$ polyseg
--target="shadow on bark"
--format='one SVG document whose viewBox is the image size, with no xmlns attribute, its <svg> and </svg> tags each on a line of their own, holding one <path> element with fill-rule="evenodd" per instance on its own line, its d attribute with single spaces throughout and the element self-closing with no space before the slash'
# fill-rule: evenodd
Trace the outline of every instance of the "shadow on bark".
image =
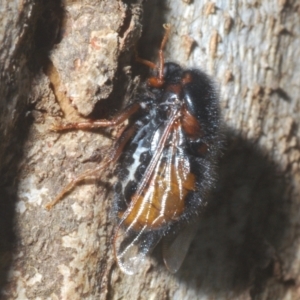
<svg viewBox="0 0 300 300">
<path fill-rule="evenodd" d="M 247 141 L 228 129 L 226 136 L 226 148 L 219 164 L 219 177 L 217 188 L 200 220 L 199 230 L 192 244 L 184 264 L 176 276 L 182 281 L 195 284 L 196 288 L 214 293 L 242 292 L 246 288 L 252 287 L 252 294 L 257 294 L 261 292 L 267 279 L 274 275 L 273 271 L 276 260 L 277 250 L 281 247 L 284 237 L 289 228 L 289 221 L 288 180 L 278 166 L 267 158 L 266 153 L 257 149 L 254 142 Z"/>
<path fill-rule="evenodd" d="M 32 82 L 35 77 L 45 65 L 48 54 L 54 45 L 60 41 L 61 28 L 64 16 L 64 10 L 60 0 L 53 1 L 41 1 L 37 4 L 33 5 L 33 9 L 30 15 L 30 19 L 26 19 L 25 13 L 19 13 L 16 24 L 22 24 L 27 23 L 26 31 L 23 33 L 21 41 L 16 47 L 12 57 L 9 57 L 11 64 L 2 74 L 1 81 L 3 85 L 0 89 L 1 98 L 0 105 L 1 112 L 0 117 L 1 121 L 0 132 L 1 143 L 0 148 L 0 236 L 0 290 L 3 287 L 7 280 L 8 273 L 12 259 L 12 255 L 15 243 L 18 243 L 18 238 L 14 232 L 14 216 L 15 204 L 17 199 L 18 183 L 18 173 L 23 155 L 23 146 L 27 138 L 33 120 L 30 116 L 30 111 L 34 108 L 34 104 L 30 103 L 30 97 Z M 21 64 L 20 68 L 13 69 L 14 64 Z M 15 109 L 12 112 L 10 107 L 15 105 Z M 10 84 L 3 84 L 10 81 Z M 23 65 L 23 61 L 28 62 Z M 22 9 L 26 10 L 27 6 Z"/>
</svg>

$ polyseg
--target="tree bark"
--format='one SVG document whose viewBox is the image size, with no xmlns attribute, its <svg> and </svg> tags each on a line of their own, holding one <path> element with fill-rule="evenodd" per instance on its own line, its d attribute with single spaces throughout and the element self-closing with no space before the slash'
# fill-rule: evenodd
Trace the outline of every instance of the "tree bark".
<svg viewBox="0 0 300 300">
<path fill-rule="evenodd" d="M 2 16 L 1 39 L 0 134 L 1 208 L 1 264 L 2 296 L 6 299 L 240 299 L 299 299 L 299 244 L 300 154 L 299 123 L 300 117 L 299 90 L 300 50 L 300 8 L 296 1 L 223 1 L 209 2 L 200 0 L 188 1 L 179 0 L 151 1 L 90 0 L 43 3 L 31 0 L 18 5 L 5 0 L 3 6 L 8 13 Z M 111 150 L 113 132 L 93 131 L 51 132 L 51 125 L 59 121 L 68 122 L 112 115 L 130 100 L 144 68 L 134 62 L 134 47 L 143 31 L 138 48 L 140 57 L 156 60 L 158 46 L 163 32 L 162 23 L 171 23 L 172 31 L 165 51 L 167 60 L 178 62 L 184 67 L 202 68 L 213 77 L 219 89 L 224 126 L 224 145 L 219 164 L 219 179 L 199 222 L 199 230 L 182 267 L 176 275 L 169 274 L 163 265 L 159 245 L 146 262 L 146 267 L 134 276 L 123 275 L 114 261 L 111 239 L 116 220 L 111 216 L 113 179 L 106 176 L 80 184 L 49 212 L 44 208 L 74 176 L 98 165 L 102 157 Z"/>
</svg>

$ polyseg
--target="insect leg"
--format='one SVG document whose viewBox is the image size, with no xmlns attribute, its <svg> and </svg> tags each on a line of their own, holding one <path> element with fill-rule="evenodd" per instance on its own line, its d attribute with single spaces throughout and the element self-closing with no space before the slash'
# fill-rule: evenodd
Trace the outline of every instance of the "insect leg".
<svg viewBox="0 0 300 300">
<path fill-rule="evenodd" d="M 140 104 L 136 102 L 128 106 L 120 113 L 110 120 L 106 119 L 91 121 L 73 123 L 63 124 L 54 124 L 51 129 L 54 131 L 60 131 L 76 129 L 91 129 L 96 128 L 111 127 L 116 126 L 122 123 L 141 108 Z"/>
<path fill-rule="evenodd" d="M 46 205 L 46 209 L 51 209 L 55 205 L 69 192 L 80 182 L 84 180 L 89 177 L 97 175 L 101 171 L 106 169 L 111 163 L 116 162 L 122 153 L 122 151 L 126 144 L 136 131 L 137 127 L 136 125 L 133 125 L 127 129 L 116 142 L 113 151 L 108 155 L 104 159 L 103 163 L 94 169 L 89 169 L 81 174 L 75 178 L 66 186 L 63 189 L 55 198 L 54 200 L 50 202 Z"/>
<path fill-rule="evenodd" d="M 170 24 L 164 24 L 165 33 L 160 46 L 159 51 L 159 64 L 158 66 L 154 63 L 150 61 L 138 57 L 137 52 L 136 55 L 136 61 L 137 61 L 151 68 L 152 69 L 157 69 L 158 71 L 158 76 L 150 77 L 148 80 L 148 85 L 153 87 L 160 88 L 164 83 L 164 73 L 163 75 L 164 69 L 164 56 L 163 52 L 168 38 L 170 33 L 171 28 Z"/>
<path fill-rule="evenodd" d="M 139 57 L 135 48 L 135 55 L 136 61 L 145 65 L 152 69 L 158 69 L 159 71 L 159 78 L 162 79 L 163 79 L 163 75 L 164 59 L 164 55 L 163 53 L 171 28 L 170 24 L 164 24 L 164 27 L 166 31 L 165 33 L 159 49 L 159 66 L 157 67 L 158 66 L 154 63 L 150 61 Z"/>
<path fill-rule="evenodd" d="M 135 51 L 135 57 L 136 61 L 147 66 L 152 69 L 157 69 L 157 68 L 156 64 L 150 61 L 139 57 L 136 48 Z"/>
<path fill-rule="evenodd" d="M 160 46 L 159 53 L 159 61 L 158 74 L 158 78 L 161 80 L 163 80 L 163 76 L 164 62 L 164 54 L 163 52 L 167 41 L 170 33 L 171 27 L 171 25 L 169 24 L 164 24 L 165 33 L 162 41 Z"/>
<path fill-rule="evenodd" d="M 101 168 L 91 169 L 88 170 L 83 173 L 75 178 L 66 186 L 64 188 L 55 198 L 55 199 L 47 204 L 46 204 L 45 208 L 49 210 L 55 205 L 70 191 L 80 182 L 93 175 L 105 167 L 106 166 L 101 166 Z"/>
</svg>

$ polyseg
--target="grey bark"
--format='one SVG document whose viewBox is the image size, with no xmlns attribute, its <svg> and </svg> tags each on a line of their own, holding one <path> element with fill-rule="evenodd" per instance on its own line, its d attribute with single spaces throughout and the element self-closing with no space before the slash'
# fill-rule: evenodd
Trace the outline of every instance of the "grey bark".
<svg viewBox="0 0 300 300">
<path fill-rule="evenodd" d="M 63 6 L 58 0 L 43 4 L 35 0 L 19 4 L 3 1 L 1 16 L 1 73 L 0 100 L 1 240 L 0 244 L 2 295 L 5 299 L 254 299 L 299 299 L 299 205 L 300 193 L 299 106 L 300 34 L 299 5 L 294 1 L 185 1 L 181 0 L 147 1 L 143 5 L 138 1 L 86 1 L 66 1 Z M 163 33 L 162 23 L 171 23 L 173 28 L 166 50 L 166 58 L 187 67 L 197 67 L 206 70 L 214 79 L 220 91 L 220 101 L 224 123 L 224 150 L 219 165 L 219 179 L 206 210 L 200 217 L 198 232 L 181 270 L 175 275 L 169 274 L 162 264 L 159 245 L 137 276 L 122 275 L 114 260 L 111 243 L 114 221 L 110 213 L 112 205 L 111 180 L 104 175 L 78 186 L 50 211 L 45 210 L 45 206 L 72 177 L 97 165 L 97 160 L 110 151 L 114 132 L 96 132 L 76 131 L 60 134 L 49 131 L 53 123 L 62 120 L 67 122 L 81 120 L 90 115 L 110 115 L 119 110 L 130 97 L 139 79 L 131 69 L 133 49 L 142 31 L 142 15 L 143 19 L 143 36 L 139 44 L 139 54 L 146 58 L 156 59 L 157 46 Z"/>
</svg>

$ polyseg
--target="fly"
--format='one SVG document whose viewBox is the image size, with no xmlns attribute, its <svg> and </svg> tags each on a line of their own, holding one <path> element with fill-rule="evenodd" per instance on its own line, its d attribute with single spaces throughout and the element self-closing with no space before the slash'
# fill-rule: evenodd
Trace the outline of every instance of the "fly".
<svg viewBox="0 0 300 300">
<path fill-rule="evenodd" d="M 123 272 L 127 274 L 134 274 L 148 255 L 164 236 L 163 255 L 165 264 L 172 273 L 177 271 L 184 259 L 195 232 L 192 221 L 201 211 L 207 203 L 207 195 L 213 185 L 215 177 L 215 164 L 220 148 L 220 115 L 218 95 L 213 82 L 205 73 L 198 69 L 184 69 L 174 62 L 165 63 L 163 51 L 170 32 L 170 25 L 165 25 L 166 31 L 159 50 L 159 65 L 138 57 L 137 60 L 154 70 L 154 75 L 148 79 L 146 85 L 133 102 L 113 118 L 54 126 L 54 130 L 59 131 L 78 129 L 88 129 L 118 126 L 128 119 L 128 125 L 116 141 L 112 150 L 95 169 L 88 170 L 71 181 L 46 207 L 50 209 L 81 181 L 90 176 L 96 175 L 111 165 L 115 166 L 115 173 L 118 179 L 114 189 L 114 208 L 116 223 L 113 244 L 116 261 Z"/>
</svg>

